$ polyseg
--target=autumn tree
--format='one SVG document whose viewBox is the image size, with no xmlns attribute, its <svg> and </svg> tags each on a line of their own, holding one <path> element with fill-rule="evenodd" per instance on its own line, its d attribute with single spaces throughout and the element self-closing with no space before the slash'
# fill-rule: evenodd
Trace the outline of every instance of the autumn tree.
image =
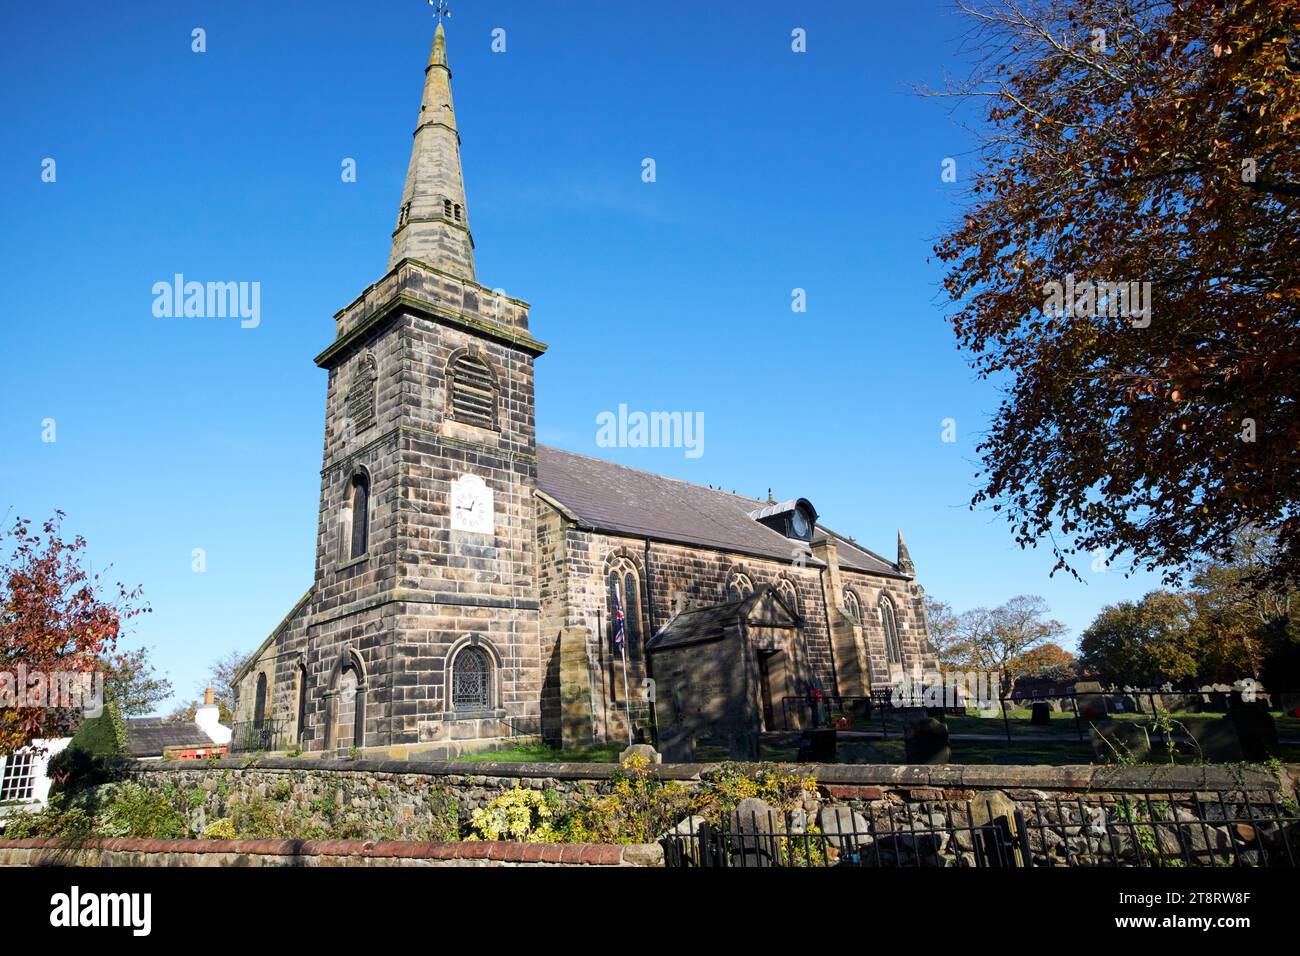
<svg viewBox="0 0 1300 956">
<path fill-rule="evenodd" d="M 1077 555 L 1129 560 L 1175 583 L 1199 559 L 1225 560 L 1241 527 L 1269 529 L 1277 543 L 1266 578 L 1300 581 L 1300 0 L 1151 0 L 991 0 L 961 7 L 972 29 L 963 48 L 972 55 L 972 76 L 935 93 L 979 105 L 976 152 L 964 216 L 936 246 L 953 306 L 951 326 L 976 371 L 1005 389 L 989 431 L 978 446 L 981 468 L 972 506 L 989 505 L 1004 515 L 1022 548 L 1050 538 L 1058 569 L 1074 574 Z"/>
<path fill-rule="evenodd" d="M 1105 608 L 1081 636 L 1080 648 L 1084 665 L 1117 684 L 1132 686 L 1157 686 L 1165 682 L 1178 683 L 1196 677 L 1200 668 L 1200 645 L 1192 629 L 1195 611 L 1193 603 L 1187 596 L 1167 591 L 1153 591 L 1138 602 L 1122 602 Z"/>
<path fill-rule="evenodd" d="M 80 535 L 69 541 L 62 536 L 62 512 L 58 512 L 35 532 L 29 520 L 18 518 L 10 529 L 0 533 L 0 673 L 42 675 L 47 683 L 53 674 L 95 674 L 101 655 L 113 652 L 124 622 L 149 609 L 139 604 L 140 588 L 129 591 L 120 583 L 106 589 L 99 574 L 91 574 L 82 567 L 86 542 Z M 26 706 L 0 706 L 0 753 L 10 753 L 38 739 L 67 735 L 80 717 L 80 712 L 68 707 Z"/>
<path fill-rule="evenodd" d="M 970 647 L 961 629 L 959 616 L 955 614 L 950 605 L 931 596 L 927 596 L 925 609 L 930 647 L 938 662 L 941 671 L 952 669 L 968 669 L 970 662 Z"/>
<path fill-rule="evenodd" d="M 1010 668 L 1017 678 L 1037 678 L 1063 682 L 1073 679 L 1076 675 L 1076 660 L 1074 655 L 1055 642 L 1046 642 L 1025 652 L 1011 662 Z"/>
<path fill-rule="evenodd" d="M 976 608 L 963 613 L 958 620 L 958 630 L 968 650 L 967 657 L 971 668 L 997 674 L 1003 695 L 1010 696 L 1017 680 L 1024 674 L 1015 665 L 1034 649 L 1064 636 L 1066 629 L 1062 623 L 1049 617 L 1046 601 L 1038 596 L 1020 595 L 995 608 Z"/>
</svg>

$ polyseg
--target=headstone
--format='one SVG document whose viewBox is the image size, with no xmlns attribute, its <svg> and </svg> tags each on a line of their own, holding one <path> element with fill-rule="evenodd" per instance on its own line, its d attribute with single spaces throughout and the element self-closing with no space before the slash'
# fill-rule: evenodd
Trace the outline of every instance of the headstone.
<svg viewBox="0 0 1300 956">
<path fill-rule="evenodd" d="M 1090 726 L 1090 739 L 1094 755 L 1099 761 L 1109 763 L 1148 762 L 1151 757 L 1151 746 L 1146 727 L 1138 721 L 1109 719 L 1094 721 Z"/>
<path fill-rule="evenodd" d="M 1031 725 L 1038 726 L 1048 726 L 1051 722 L 1051 709 L 1049 705 L 1046 701 L 1037 701 L 1032 704 L 1031 711 Z"/>
<path fill-rule="evenodd" d="M 681 821 L 675 826 L 661 835 L 657 841 L 664 847 L 666 853 L 672 852 L 696 865 L 701 865 L 701 855 L 702 844 L 708 841 L 707 821 L 703 816 L 691 815 Z"/>
<path fill-rule="evenodd" d="M 620 765 L 625 765 L 631 757 L 637 756 L 644 758 L 649 765 L 662 764 L 662 757 L 653 746 L 645 744 L 634 744 L 621 751 L 619 759 Z"/>
<path fill-rule="evenodd" d="M 1231 709 L 1226 719 L 1235 725 L 1241 750 L 1246 760 L 1254 762 L 1264 762 L 1281 756 L 1277 731 L 1273 718 L 1266 708 L 1260 705 L 1244 705 Z"/>
<path fill-rule="evenodd" d="M 760 759 L 760 739 L 758 731 L 742 730 L 733 730 L 727 734 L 727 751 L 729 760 L 748 761 L 756 761 Z"/>
<path fill-rule="evenodd" d="M 974 829 L 979 848 L 986 866 L 1015 866 L 1019 858 L 1018 830 L 1015 819 L 1016 804 L 1002 791 L 982 791 L 975 794 L 970 801 L 970 825 Z"/>
<path fill-rule="evenodd" d="M 907 764 L 941 764 L 950 762 L 951 756 L 948 728 L 944 723 L 933 718 L 927 718 L 909 723 L 904 730 L 905 758 Z"/>
<path fill-rule="evenodd" d="M 837 755 L 837 732 L 833 729 L 817 729 L 806 732 L 801 738 L 796 762 L 803 763 L 835 763 Z"/>
<path fill-rule="evenodd" d="M 1076 701 L 1080 717 L 1086 720 L 1100 720 L 1108 716 L 1100 682 L 1093 681 L 1079 681 L 1073 686 L 1077 697 Z"/>
<path fill-rule="evenodd" d="M 1187 717 L 1177 720 L 1174 726 L 1175 735 L 1183 735 L 1191 738 L 1193 749 L 1198 751 L 1205 761 L 1228 763 L 1240 762 L 1245 759 L 1236 725 L 1233 721 L 1225 718 L 1201 717 Z"/>
<path fill-rule="evenodd" d="M 730 816 L 730 830 L 732 837 L 732 867 L 771 867 L 778 864 L 778 847 L 776 833 L 782 820 L 780 812 L 759 798 L 750 797 L 740 801 Z"/>
</svg>

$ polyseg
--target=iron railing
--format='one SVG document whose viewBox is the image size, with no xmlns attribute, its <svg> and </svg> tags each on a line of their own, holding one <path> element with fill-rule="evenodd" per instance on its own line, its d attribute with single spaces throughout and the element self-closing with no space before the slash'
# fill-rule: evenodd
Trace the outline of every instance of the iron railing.
<svg viewBox="0 0 1300 956">
<path fill-rule="evenodd" d="M 1097 795 L 1022 801 L 949 802 L 920 805 L 888 801 L 881 810 L 836 808 L 828 818 L 824 810 L 819 825 L 802 812 L 732 813 L 717 827 L 692 818 L 661 840 L 668 867 L 974 867 L 1295 867 L 1300 859 L 1300 815 L 1294 805 L 1280 803 L 1276 794 L 1240 791 L 1212 795 L 1147 792 L 1125 796 Z"/>
<path fill-rule="evenodd" d="M 231 753 L 242 752 L 267 752 L 287 749 L 292 740 L 288 729 L 289 721 L 265 719 L 259 722 L 251 721 L 237 722 L 232 725 L 232 735 L 229 749 Z"/>
<path fill-rule="evenodd" d="M 1014 736 L 1052 737 L 1071 736 L 1082 742 L 1089 739 L 1089 725 L 1096 720 L 1119 717 L 1153 720 L 1158 714 L 1190 711 L 1217 717 L 1244 703 L 1240 692 L 1207 691 L 1101 690 L 1043 694 L 1017 694 L 999 699 L 989 708 L 947 706 L 924 709 L 949 716 L 992 715 L 989 724 L 1001 723 L 1000 731 L 985 730 L 982 720 L 978 735 L 1012 740 Z M 869 696 L 784 697 L 781 702 L 783 730 L 835 728 L 888 736 L 902 736 L 902 725 L 909 714 L 921 709 L 913 705 L 896 706 L 890 691 L 878 691 Z M 1152 739 L 1167 744 L 1186 735 L 1151 726 Z M 1039 703 L 1047 710 L 1041 722 L 1035 723 L 1032 707 Z M 1258 705 L 1268 706 L 1270 694 L 1261 693 Z M 1030 716 L 1012 716 L 1017 710 L 1030 712 Z M 1271 695 L 1274 703 L 1282 696 Z"/>
</svg>

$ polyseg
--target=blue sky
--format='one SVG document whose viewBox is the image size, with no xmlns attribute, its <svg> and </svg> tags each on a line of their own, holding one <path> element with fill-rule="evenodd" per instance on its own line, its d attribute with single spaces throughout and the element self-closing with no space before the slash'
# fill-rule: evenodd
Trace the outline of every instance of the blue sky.
<svg viewBox="0 0 1300 956">
<path fill-rule="evenodd" d="M 970 144 L 956 116 L 910 90 L 955 70 L 961 23 L 947 4 L 765 2 L 692 5 L 462 1 L 446 27 L 480 282 L 532 302 L 532 332 L 551 346 L 537 364 L 538 441 L 757 496 L 809 497 L 828 525 L 890 556 L 901 526 L 927 591 L 960 609 L 1041 593 L 1075 638 L 1101 606 L 1154 588 L 1154 577 L 1084 571 L 1085 583 L 1049 576 L 1050 550 L 1020 551 L 1001 518 L 966 507 L 975 486 L 975 444 L 998 400 L 994 386 L 974 379 L 945 324 L 939 269 L 930 246 L 960 210 Z M 215 657 L 256 646 L 312 581 L 326 377 L 310 360 L 331 341 L 334 313 L 384 273 L 434 22 L 418 0 L 184 3 L 138 1 L 123 5 L 53 2 L 8 7 L 1 45 L 0 195 L 3 314 L 0 318 L 0 513 L 41 518 L 62 508 L 68 531 L 88 537 L 96 569 L 143 588 L 154 613 L 135 622 L 124 646 L 148 645 L 184 701 Z M 154 318 L 152 285 L 179 272 L 191 279 L 261 283 L 261 325 L 245 330 L 233 319 Z M 595 416 L 618 408 L 705 413 L 705 454 L 688 459 L 681 449 L 597 449 Z M 957 158 L 958 183 L 940 181 L 944 158 Z M 806 29 L 807 53 L 791 52 L 792 29 Z M 791 312 L 792 289 L 806 289 L 807 312 Z M 942 419 L 956 419 L 957 442 L 941 442 Z M 206 29 L 207 52 L 191 52 L 193 28 Z M 357 182 L 341 181 L 343 159 L 356 160 Z M 56 160 L 57 181 L 41 182 L 43 159 Z M 206 551 L 206 572 L 191 571 L 193 548 Z M 645 157 L 656 161 L 657 182 L 641 181 Z M 491 51 L 493 29 L 505 29 L 506 52 Z M 57 441 L 42 442 L 42 420 L 53 418 Z"/>
</svg>

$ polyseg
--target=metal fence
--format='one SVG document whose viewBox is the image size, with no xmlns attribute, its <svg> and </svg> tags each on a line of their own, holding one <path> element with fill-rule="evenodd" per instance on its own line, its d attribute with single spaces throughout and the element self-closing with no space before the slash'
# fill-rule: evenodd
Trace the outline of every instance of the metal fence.
<svg viewBox="0 0 1300 956">
<path fill-rule="evenodd" d="M 289 721 L 265 719 L 259 722 L 237 722 L 232 725 L 232 733 L 229 749 L 231 753 L 242 752 L 266 752 L 287 749 L 292 741 L 288 729 Z"/>
<path fill-rule="evenodd" d="M 1093 721 L 1118 717 L 1154 719 L 1160 713 L 1189 712 L 1219 717 L 1244 704 L 1241 693 L 1218 691 L 1100 690 L 1018 694 L 1000 699 L 986 709 L 962 706 L 919 707 L 916 702 L 896 703 L 890 691 L 878 691 L 869 696 L 784 697 L 781 702 L 783 730 L 834 728 L 888 736 L 902 736 L 904 723 L 920 709 L 947 716 L 984 716 L 979 732 L 980 736 L 1000 737 L 1010 742 L 1014 736 L 1072 736 L 1081 742 L 1089 740 L 1089 725 Z M 1158 728 L 1153 728 L 1155 738 L 1165 743 L 1169 735 Z M 1259 705 L 1269 707 L 1270 694 L 1260 694 Z M 1274 704 L 1284 696 L 1297 696 L 1297 691 L 1271 697 Z"/>
<path fill-rule="evenodd" d="M 1300 817 L 1294 804 L 1284 805 L 1275 795 L 1239 791 L 1206 795 L 1149 792 L 1124 796 L 1097 795 L 1024 801 L 951 802 L 924 806 L 890 801 L 880 809 L 856 811 L 846 807 L 822 813 L 820 826 L 801 812 L 732 814 L 718 827 L 692 819 L 662 840 L 667 865 L 678 867 L 873 867 L 896 868 L 935 867 L 1295 867 L 1300 859 Z"/>
</svg>

